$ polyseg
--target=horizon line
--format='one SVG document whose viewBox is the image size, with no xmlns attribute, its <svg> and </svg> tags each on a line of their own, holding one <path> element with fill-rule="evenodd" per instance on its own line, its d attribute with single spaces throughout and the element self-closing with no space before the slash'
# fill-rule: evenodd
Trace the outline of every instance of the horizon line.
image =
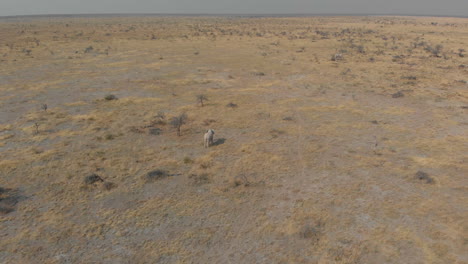
<svg viewBox="0 0 468 264">
<path fill-rule="evenodd" d="M 17 15 L 12 15 L 0 16 L 0 19 L 22 18 L 47 17 L 88 17 L 111 16 L 150 16 L 173 17 L 179 16 L 188 17 L 199 17 L 203 16 L 216 17 L 224 17 L 228 16 L 243 17 L 298 17 L 343 16 L 385 16 L 408 17 L 435 17 L 458 18 L 468 18 L 468 15 L 448 15 L 426 14 L 419 14 L 403 13 L 399 14 L 391 13 L 329 13 L 323 12 L 325 13 L 75 13 L 53 14 L 39 14 Z"/>
</svg>

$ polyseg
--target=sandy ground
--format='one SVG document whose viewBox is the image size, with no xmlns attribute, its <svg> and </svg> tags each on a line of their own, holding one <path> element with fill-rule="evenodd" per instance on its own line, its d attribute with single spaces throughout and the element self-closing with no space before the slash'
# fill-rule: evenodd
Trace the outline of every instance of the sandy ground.
<svg viewBox="0 0 468 264">
<path fill-rule="evenodd" d="M 456 18 L 371 17 L 262 18 L 209 17 L 57 17 L 55 18 L 0 18 L 0 263 L 468 263 L 468 154 L 468 20 Z M 203 146 L 203 134 L 209 127 L 215 130 L 215 144 L 206 150 Z M 171 119 L 183 113 L 189 116 L 178 137 Z M 201 93 L 208 98 L 202 108 L 195 97 Z M 92 174 L 99 175 L 98 181 L 90 184 Z M 112 93 L 118 100 L 105 100 Z"/>
</svg>

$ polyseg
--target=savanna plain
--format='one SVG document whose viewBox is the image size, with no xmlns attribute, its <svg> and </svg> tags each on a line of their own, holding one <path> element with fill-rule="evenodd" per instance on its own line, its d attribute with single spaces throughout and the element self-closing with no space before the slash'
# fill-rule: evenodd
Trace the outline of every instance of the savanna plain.
<svg viewBox="0 0 468 264">
<path fill-rule="evenodd" d="M 422 263 L 468 263 L 468 19 L 424 17 L 191 17 L 120 16 L 0 18 L 0 263 Z M 208 128 L 215 131 L 213 145 L 204 148 L 203 136 Z"/>
</svg>

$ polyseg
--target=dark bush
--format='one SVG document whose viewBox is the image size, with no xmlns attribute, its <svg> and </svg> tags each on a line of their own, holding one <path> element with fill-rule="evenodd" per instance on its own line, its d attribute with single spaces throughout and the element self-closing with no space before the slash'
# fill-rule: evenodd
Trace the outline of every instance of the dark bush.
<svg viewBox="0 0 468 264">
<path fill-rule="evenodd" d="M 306 225 L 300 230 L 299 235 L 301 238 L 311 240 L 314 244 L 318 243 L 321 238 L 323 235 L 323 231 L 324 223 L 320 221 L 318 223 L 314 224 L 308 224 Z"/>
<path fill-rule="evenodd" d="M 238 106 L 237 104 L 231 102 L 227 104 L 226 107 L 235 108 L 239 107 Z"/>
<path fill-rule="evenodd" d="M 320 230 L 317 228 L 316 227 L 307 225 L 308 226 L 304 226 L 300 232 L 300 237 L 306 239 L 310 239 L 314 241 L 315 243 L 319 241 L 321 234 L 320 235 Z"/>
<path fill-rule="evenodd" d="M 111 182 L 105 182 L 103 186 L 103 187 L 105 190 L 109 190 L 113 189 L 117 187 L 117 185 Z"/>
<path fill-rule="evenodd" d="M 162 132 L 163 131 L 159 128 L 150 128 L 149 130 L 149 134 L 154 135 L 160 135 Z"/>
<path fill-rule="evenodd" d="M 93 184 L 97 182 L 104 182 L 104 181 L 99 175 L 95 174 L 91 174 L 91 175 L 85 177 L 84 183 L 88 185 Z"/>
<path fill-rule="evenodd" d="M 169 176 L 168 172 L 163 170 L 158 169 L 147 173 L 144 178 L 146 182 L 151 182 L 165 178 Z"/>
<path fill-rule="evenodd" d="M 422 171 L 418 171 L 415 175 L 416 179 L 423 181 L 424 181 L 428 184 L 430 184 L 434 183 L 434 181 L 432 177 L 431 177 L 426 173 Z"/>
<path fill-rule="evenodd" d="M 396 93 L 392 94 L 392 98 L 397 98 L 404 97 L 404 96 L 403 92 L 399 91 Z"/>
<path fill-rule="evenodd" d="M 16 204 L 18 203 L 21 198 L 17 190 L 10 189 L 6 188 L 1 188 L 0 186 L 0 214 L 7 214 L 13 212 L 15 209 Z"/>
<path fill-rule="evenodd" d="M 84 51 L 84 53 L 88 53 L 92 51 L 93 51 L 94 48 L 91 46 L 87 47 Z"/>
<path fill-rule="evenodd" d="M 107 95 L 103 98 L 108 101 L 114 100 L 117 100 L 118 99 L 115 95 L 111 94 Z"/>
</svg>

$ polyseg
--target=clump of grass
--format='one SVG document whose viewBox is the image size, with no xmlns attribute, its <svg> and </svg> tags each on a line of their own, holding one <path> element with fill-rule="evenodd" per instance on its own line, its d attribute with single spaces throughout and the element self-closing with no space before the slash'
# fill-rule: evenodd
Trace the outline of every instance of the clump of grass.
<svg viewBox="0 0 468 264">
<path fill-rule="evenodd" d="M 105 137 L 106 140 L 111 140 L 115 139 L 115 136 L 112 134 L 106 134 Z"/>
<path fill-rule="evenodd" d="M 210 183 L 210 181 L 209 177 L 207 173 L 204 173 L 200 174 L 191 174 L 189 177 L 189 179 L 191 179 L 193 184 L 196 185 L 201 185 Z"/>
<path fill-rule="evenodd" d="M 314 244 L 318 243 L 323 235 L 323 228 L 324 224 L 321 222 L 316 223 L 318 224 L 312 224 L 314 225 L 309 224 L 305 225 L 299 232 L 299 235 L 301 238 L 311 240 L 313 244 Z"/>
<path fill-rule="evenodd" d="M 33 153 L 36 154 L 40 154 L 44 152 L 45 151 L 41 148 L 37 147 L 33 147 L 32 150 Z"/>
<path fill-rule="evenodd" d="M 206 119 L 203 121 L 203 125 L 207 126 L 211 124 L 216 122 L 216 120 L 212 119 Z"/>
<path fill-rule="evenodd" d="M 201 169 L 207 169 L 212 166 L 211 165 L 209 162 L 208 162 L 203 162 L 199 165 Z"/>
<path fill-rule="evenodd" d="M 270 133 L 273 138 L 277 138 L 277 137 L 286 133 L 285 131 L 280 130 L 276 129 L 272 129 L 270 132 Z"/>
<path fill-rule="evenodd" d="M 190 164 L 194 162 L 193 161 L 190 157 L 184 157 L 183 161 L 185 165 L 186 164 Z"/>
<path fill-rule="evenodd" d="M 247 186 L 251 185 L 251 184 L 246 175 L 242 174 L 243 175 L 237 175 L 233 180 L 233 185 L 234 187 L 243 186 L 247 187 Z"/>
<path fill-rule="evenodd" d="M 103 188 L 108 191 L 113 189 L 117 187 L 118 186 L 114 183 L 110 182 L 106 182 L 103 184 Z"/>
<path fill-rule="evenodd" d="M 265 76 L 265 73 L 263 72 L 253 72 L 252 75 L 257 76 Z"/>
</svg>

